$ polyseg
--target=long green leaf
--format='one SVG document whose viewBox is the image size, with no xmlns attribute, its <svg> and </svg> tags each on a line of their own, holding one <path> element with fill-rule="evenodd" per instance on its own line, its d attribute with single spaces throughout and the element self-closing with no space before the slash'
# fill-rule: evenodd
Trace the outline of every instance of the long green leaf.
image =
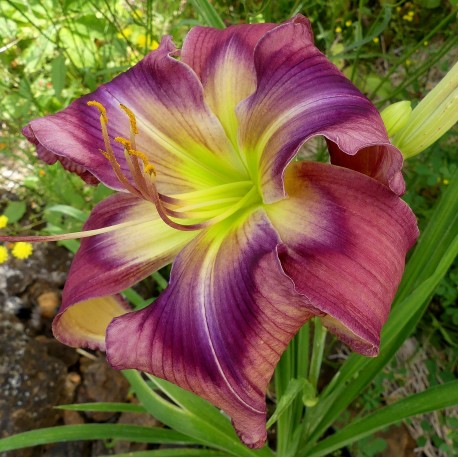
<svg viewBox="0 0 458 458">
<path fill-rule="evenodd" d="M 86 411 L 109 412 L 131 412 L 142 413 L 147 412 L 142 406 L 130 403 L 114 403 L 102 402 L 96 402 L 94 403 L 89 403 L 73 404 L 61 405 L 54 407 L 57 409 L 77 411 Z"/>
<path fill-rule="evenodd" d="M 194 444 L 192 439 L 178 432 L 162 428 L 150 427 L 143 427 L 134 425 L 118 424 L 84 424 L 78 425 L 59 426 L 34 430 L 14 435 L 0 440 L 0 452 L 39 445 L 57 442 L 79 440 L 90 440 L 109 439 L 124 440 L 132 442 L 140 442 L 162 444 Z"/>
<path fill-rule="evenodd" d="M 200 444 L 224 450 L 227 454 L 237 456 L 272 456 L 272 451 L 267 448 L 260 450 L 251 450 L 241 444 L 238 438 L 232 430 L 228 435 L 226 428 L 221 429 L 216 425 L 206 422 L 205 418 L 196 414 L 191 410 L 184 409 L 169 402 L 149 387 L 138 371 L 132 370 L 125 370 L 123 373 L 131 385 L 140 402 L 150 414 L 166 425 L 175 430 L 194 438 Z"/>
<path fill-rule="evenodd" d="M 280 399 L 274 412 L 267 423 L 267 428 L 270 428 L 281 416 L 288 407 L 292 404 L 295 399 L 303 390 L 306 384 L 310 384 L 304 377 L 299 379 L 291 379 L 285 391 Z"/>
<path fill-rule="evenodd" d="M 205 419 L 205 422 L 210 424 L 220 430 L 230 437 L 235 437 L 234 431 L 227 418 L 222 415 L 218 409 L 217 409 L 207 401 L 192 393 L 162 379 L 148 375 L 147 375 L 154 385 L 170 398 L 176 404 L 189 413 L 201 418 Z"/>
<path fill-rule="evenodd" d="M 58 204 L 59 205 L 54 205 L 45 209 L 46 212 L 53 212 L 60 213 L 64 215 L 69 216 L 73 218 L 82 222 L 86 221 L 88 217 L 88 212 L 83 211 L 68 205 L 64 205 Z"/>
<path fill-rule="evenodd" d="M 225 25 L 223 21 L 214 8 L 208 0 L 191 0 L 196 10 L 199 12 L 203 19 L 205 24 L 206 25 L 217 28 L 224 29 Z"/>
<path fill-rule="evenodd" d="M 117 455 L 109 455 L 115 457 L 119 456 L 126 457 L 152 457 L 156 456 L 163 457 L 169 457 L 167 456 L 176 457 L 180 456 L 187 457 L 212 457 L 227 456 L 224 452 L 216 450 L 211 449 L 195 448 L 162 448 L 160 449 L 139 451 L 135 452 L 125 453 Z"/>
<path fill-rule="evenodd" d="M 458 404 L 458 381 L 453 381 L 442 385 L 435 386 L 417 394 L 412 395 L 377 411 L 352 423 L 348 426 L 322 441 L 308 452 L 308 456 L 324 456 L 330 453 L 365 437 L 388 426 L 401 421 L 412 416 L 450 407 Z"/>
</svg>

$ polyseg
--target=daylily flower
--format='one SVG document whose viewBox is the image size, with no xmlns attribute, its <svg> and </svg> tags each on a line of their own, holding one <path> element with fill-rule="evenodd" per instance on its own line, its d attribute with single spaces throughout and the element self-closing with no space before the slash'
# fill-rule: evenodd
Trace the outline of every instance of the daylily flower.
<svg viewBox="0 0 458 458">
<path fill-rule="evenodd" d="M 53 326 L 56 337 L 67 345 L 106 349 L 109 362 L 115 369 L 136 368 L 156 375 L 200 395 L 227 412 L 243 442 L 251 447 L 261 447 L 266 438 L 266 388 L 281 354 L 305 321 L 318 315 L 326 326 L 355 351 L 374 357 L 379 349 L 380 334 L 403 271 L 405 255 L 418 236 L 415 216 L 399 197 L 404 191 L 401 152 L 391 145 L 378 111 L 314 45 L 309 21 L 300 15 L 283 24 L 238 25 L 222 30 L 196 26 L 188 34 L 180 54 L 169 37 L 134 67 L 58 113 L 32 121 L 23 131 L 47 163 L 58 162 L 90 183 L 102 182 L 118 192 L 95 207 L 86 224 L 84 238 L 73 262 L 63 294 L 63 304 Z M 151 306 L 128 314 L 121 305 L 93 307 L 91 299 L 117 294 L 174 260 L 169 286 Z M 293 160 L 304 141 L 316 135 L 325 136 L 331 157 L 331 164 Z"/>
</svg>

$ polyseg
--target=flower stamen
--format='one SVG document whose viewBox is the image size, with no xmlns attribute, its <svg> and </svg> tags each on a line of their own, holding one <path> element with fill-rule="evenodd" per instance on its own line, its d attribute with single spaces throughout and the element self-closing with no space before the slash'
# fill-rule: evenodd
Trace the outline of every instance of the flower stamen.
<svg viewBox="0 0 458 458">
<path fill-rule="evenodd" d="M 173 196 L 167 196 L 159 193 L 157 189 L 157 174 L 156 169 L 145 153 L 137 149 L 135 139 L 139 132 L 135 115 L 126 105 L 120 104 L 120 108 L 124 111 L 129 119 L 130 127 L 130 139 L 118 136 L 113 140 L 123 146 L 124 155 L 136 187 L 133 186 L 123 172 L 111 146 L 107 125 L 108 119 L 106 108 L 98 101 L 89 101 L 86 105 L 96 107 L 100 114 L 100 123 L 105 146 L 105 150 L 99 149 L 100 153 L 109 161 L 118 179 L 124 186 L 126 190 L 137 196 L 148 200 L 154 204 L 161 219 L 169 226 L 182 231 L 192 231 L 199 230 L 219 222 L 241 209 L 255 202 L 257 192 L 250 181 L 236 183 L 234 189 L 235 195 L 228 197 L 221 187 L 225 192 L 227 186 L 233 188 L 231 184 L 219 186 L 212 190 L 205 190 Z M 143 172 L 140 167 L 140 160 L 143 166 Z M 182 223 L 175 220 L 186 221 Z"/>
<path fill-rule="evenodd" d="M 103 140 L 104 140 L 105 150 L 99 149 L 99 152 L 108 160 L 114 171 L 116 176 L 126 189 L 133 194 L 138 196 L 139 194 L 138 190 L 133 187 L 122 171 L 120 166 L 118 162 L 112 149 L 107 127 L 108 122 L 108 118 L 107 114 L 106 109 L 100 102 L 94 101 L 88 101 L 87 104 L 89 106 L 93 106 L 97 108 L 100 114 L 100 122 Z"/>
</svg>

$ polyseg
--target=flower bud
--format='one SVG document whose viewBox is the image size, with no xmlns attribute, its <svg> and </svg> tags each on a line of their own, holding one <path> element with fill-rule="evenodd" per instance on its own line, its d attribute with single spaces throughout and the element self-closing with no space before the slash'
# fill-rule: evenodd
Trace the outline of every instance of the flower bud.
<svg viewBox="0 0 458 458">
<path fill-rule="evenodd" d="M 409 120 L 412 110 L 410 101 L 401 101 L 390 105 L 384 109 L 381 113 L 381 115 L 389 136 L 392 137 L 398 132 L 406 126 Z"/>
<path fill-rule="evenodd" d="M 415 108 L 410 116 L 406 125 L 401 129 L 397 133 L 392 140 L 393 144 L 399 148 L 406 159 L 421 152 L 436 141 L 452 127 L 458 119 L 458 63 L 456 63 L 443 79 L 439 82 Z"/>
</svg>

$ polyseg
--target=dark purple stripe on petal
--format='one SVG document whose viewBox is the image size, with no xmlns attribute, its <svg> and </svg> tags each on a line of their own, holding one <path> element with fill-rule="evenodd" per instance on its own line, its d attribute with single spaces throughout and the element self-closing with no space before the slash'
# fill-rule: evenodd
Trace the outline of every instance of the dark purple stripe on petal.
<svg viewBox="0 0 458 458">
<path fill-rule="evenodd" d="M 115 319 L 109 327 L 107 335 L 107 349 L 109 362 L 116 368 L 137 368 L 173 382 L 203 397 L 222 409 L 230 416 L 241 439 L 251 447 L 261 447 L 266 437 L 265 423 L 266 417 L 265 392 L 275 366 L 291 338 L 312 313 L 303 297 L 294 292 L 293 284 L 284 274 L 279 263 L 276 250 L 278 238 L 263 211 L 259 210 L 229 227 L 226 223 L 211 228 L 193 241 L 180 254 L 175 262 L 169 287 L 150 307 Z"/>
</svg>

